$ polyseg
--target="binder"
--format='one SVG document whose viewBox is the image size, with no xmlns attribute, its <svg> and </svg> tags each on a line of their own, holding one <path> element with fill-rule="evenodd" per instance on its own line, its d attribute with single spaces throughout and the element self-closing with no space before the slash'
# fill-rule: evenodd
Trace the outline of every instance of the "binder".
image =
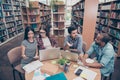
<svg viewBox="0 0 120 80">
<path fill-rule="evenodd" d="M 48 77 L 44 80 L 67 80 L 67 79 L 63 72 L 59 73 Z"/>
</svg>

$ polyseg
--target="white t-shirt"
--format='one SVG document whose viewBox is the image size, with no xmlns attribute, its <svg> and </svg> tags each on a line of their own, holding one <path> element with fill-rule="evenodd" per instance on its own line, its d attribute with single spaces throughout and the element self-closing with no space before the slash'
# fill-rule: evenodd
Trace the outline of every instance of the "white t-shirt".
<svg viewBox="0 0 120 80">
<path fill-rule="evenodd" d="M 42 38 L 43 43 L 45 48 L 47 49 L 52 48 L 50 41 L 48 37 L 44 38 Z"/>
</svg>

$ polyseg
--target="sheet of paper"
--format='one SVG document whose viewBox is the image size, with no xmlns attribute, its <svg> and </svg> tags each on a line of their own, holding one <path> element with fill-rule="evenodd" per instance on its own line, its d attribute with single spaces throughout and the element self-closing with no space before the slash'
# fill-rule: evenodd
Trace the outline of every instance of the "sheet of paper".
<svg viewBox="0 0 120 80">
<path fill-rule="evenodd" d="M 24 66 L 23 69 L 28 73 L 29 73 L 35 70 L 43 65 L 42 62 L 38 61 L 40 60 L 35 60 L 37 61 L 34 61 Z"/>
<path fill-rule="evenodd" d="M 76 77 L 76 78 L 72 80 L 84 80 L 84 79 L 80 77 Z"/>
<path fill-rule="evenodd" d="M 88 80 L 94 80 L 97 74 L 97 73 L 93 71 L 88 69 L 89 68 L 85 68 L 81 66 L 79 66 L 74 72 L 75 74 L 78 69 L 82 69 L 83 70 L 80 75 L 80 77 L 82 77 Z"/>
<path fill-rule="evenodd" d="M 87 58 L 86 61 L 88 63 L 94 63 L 94 60 L 89 58 Z"/>
<path fill-rule="evenodd" d="M 49 76 L 48 74 L 44 73 L 41 72 L 40 69 L 38 69 L 34 71 L 34 74 L 32 80 L 45 80 L 45 78 Z"/>
</svg>

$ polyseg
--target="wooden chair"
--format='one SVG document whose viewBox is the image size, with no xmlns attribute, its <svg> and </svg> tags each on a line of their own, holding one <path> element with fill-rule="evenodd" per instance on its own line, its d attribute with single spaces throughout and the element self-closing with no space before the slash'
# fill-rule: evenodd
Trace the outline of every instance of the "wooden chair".
<svg viewBox="0 0 120 80">
<path fill-rule="evenodd" d="M 21 80 L 23 80 L 22 75 L 23 73 L 24 75 L 24 71 L 21 66 L 20 61 L 21 63 L 21 57 L 22 59 L 21 54 L 22 54 L 21 47 L 16 47 L 12 49 L 7 53 L 8 58 L 12 68 L 13 68 L 13 76 L 14 80 L 16 80 L 15 75 L 16 71 L 19 75 Z"/>
<path fill-rule="evenodd" d="M 83 41 L 82 49 L 84 54 L 86 53 L 86 49 L 87 43 Z"/>
</svg>

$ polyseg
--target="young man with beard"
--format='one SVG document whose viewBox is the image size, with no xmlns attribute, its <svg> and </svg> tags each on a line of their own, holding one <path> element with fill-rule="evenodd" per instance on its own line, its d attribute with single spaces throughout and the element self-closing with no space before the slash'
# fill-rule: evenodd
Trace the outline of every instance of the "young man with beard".
<svg viewBox="0 0 120 80">
<path fill-rule="evenodd" d="M 83 54 L 82 45 L 83 43 L 81 34 L 78 34 L 77 28 L 76 27 L 72 27 L 72 26 L 68 28 L 68 32 L 69 34 L 70 35 L 66 36 L 64 43 L 64 49 L 66 50 L 70 50 L 68 51 L 74 52 L 79 54 L 79 58 L 82 59 L 83 58 Z"/>
<path fill-rule="evenodd" d="M 102 79 L 100 80 L 104 80 L 113 72 L 114 68 L 114 63 L 115 53 L 112 45 L 109 43 L 110 39 L 110 38 L 107 34 L 103 33 L 99 33 L 96 38 L 95 41 L 96 42 L 93 42 L 91 46 L 84 56 L 84 61 L 83 59 L 84 62 L 83 62 L 85 66 L 97 68 L 100 68 Z M 85 61 L 86 59 L 87 58 L 92 54 L 95 53 L 96 54 L 97 62 L 90 63 L 86 63 Z"/>
</svg>

